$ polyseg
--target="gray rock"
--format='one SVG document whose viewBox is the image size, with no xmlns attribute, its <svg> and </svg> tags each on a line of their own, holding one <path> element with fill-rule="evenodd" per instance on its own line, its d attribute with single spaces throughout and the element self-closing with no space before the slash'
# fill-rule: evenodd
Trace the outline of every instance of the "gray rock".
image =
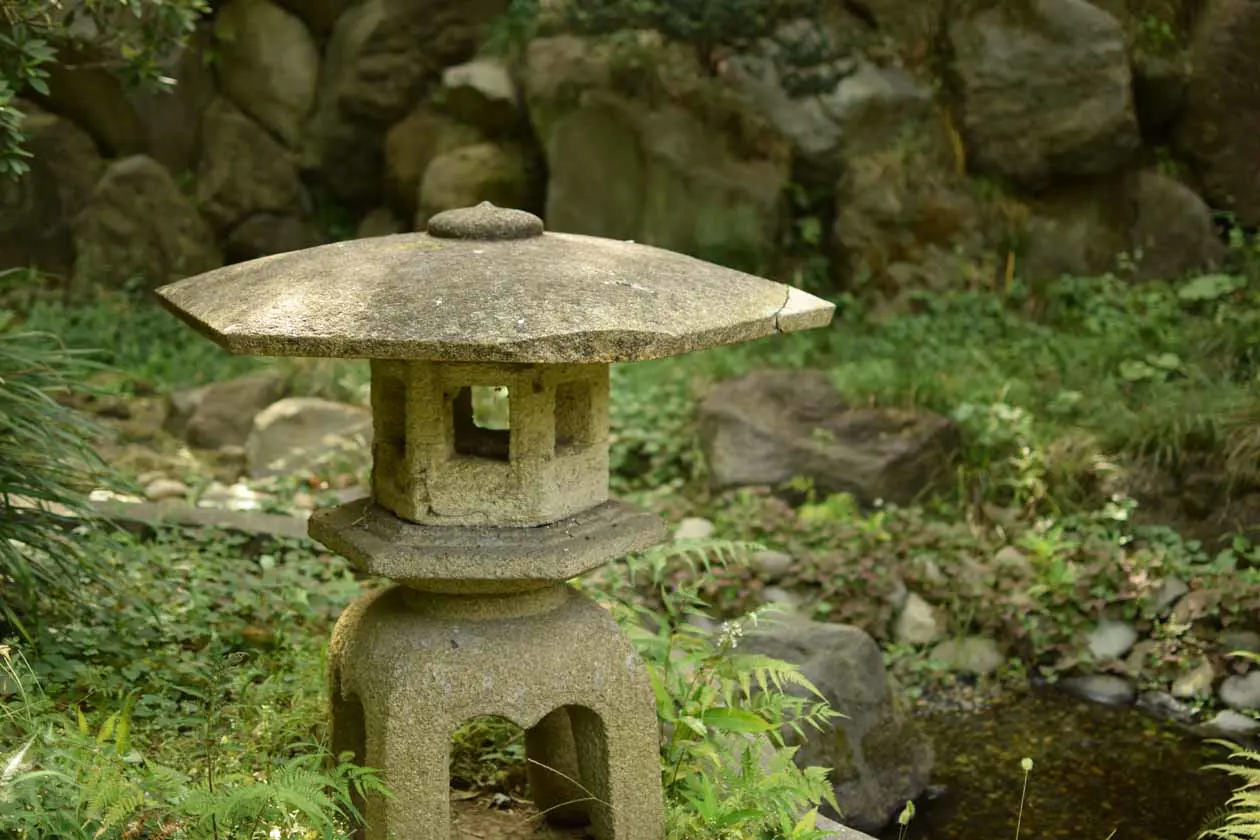
<svg viewBox="0 0 1260 840">
<path fill-rule="evenodd" d="M 1189 705 L 1175 698 L 1167 692 L 1157 691 L 1148 691 L 1140 694 L 1135 704 L 1137 708 L 1160 719 L 1184 722 L 1191 720 L 1194 715 L 1194 709 Z"/>
<path fill-rule="evenodd" d="M 75 278 L 118 288 L 139 277 L 154 287 L 219 267 L 221 260 L 212 231 L 163 166 L 147 156 L 133 156 L 110 163 L 73 225 L 76 256 L 74 272 Z"/>
<path fill-rule="evenodd" d="M 434 157 L 426 168 L 419 187 L 414 228 L 423 231 L 429 218 L 446 210 L 473 206 L 488 200 L 496 206 L 530 210 L 537 203 L 535 197 L 540 190 L 536 189 L 535 167 L 523 148 L 514 144 L 481 143 L 457 148 Z"/>
<path fill-rule="evenodd" d="M 932 605 L 916 593 L 909 592 L 894 625 L 894 637 L 899 644 L 924 645 L 937 641 L 944 631 L 943 623 Z"/>
<path fill-rule="evenodd" d="M 1204 661 L 1191 670 L 1179 675 L 1173 682 L 1170 691 L 1173 697 L 1181 699 L 1211 697 L 1215 675 L 1215 670 L 1211 662 Z"/>
<path fill-rule="evenodd" d="M 856 830 L 819 814 L 815 822 L 815 828 L 827 832 L 824 840 L 875 840 L 872 836 Z"/>
<path fill-rule="evenodd" d="M 1114 17 L 1083 0 L 1033 0 L 1016 10 L 1004 4 L 992 6 L 974 15 L 959 14 L 950 22 L 947 34 L 955 56 L 954 69 L 964 105 L 961 126 L 972 162 L 978 171 L 1001 175 L 1028 186 L 1041 186 L 1053 175 L 1096 175 L 1114 170 L 1139 146 L 1140 138 L 1132 100 L 1132 81 L 1124 30 Z"/>
<path fill-rule="evenodd" d="M 1177 600 L 1189 591 L 1188 585 L 1182 580 L 1175 576 L 1169 576 L 1162 580 L 1160 587 L 1153 600 L 1152 605 L 1157 613 L 1161 614 L 1173 607 Z"/>
<path fill-rule="evenodd" d="M 1260 652 L 1260 632 L 1245 630 L 1227 630 L 1221 633 L 1217 641 L 1220 650 L 1227 653 L 1237 651 Z"/>
<path fill-rule="evenodd" d="M 817 686 L 834 709 L 849 717 L 835 721 L 833 731 L 818 733 L 809 731 L 797 757 L 802 766 L 818 765 L 832 768 L 831 779 L 846 823 L 859 830 L 877 832 L 908 799 L 916 799 L 926 787 L 934 759 L 933 747 L 894 701 L 879 647 L 867 633 L 850 626 L 814 622 L 798 617 L 786 617 L 747 634 L 741 646 L 751 652 L 763 654 L 800 665 L 802 672 Z"/>
<path fill-rule="evenodd" d="M 981 636 L 972 636 L 959 639 L 946 639 L 932 648 L 928 658 L 945 663 L 952 671 L 980 675 L 986 675 L 994 673 L 1006 662 L 1006 658 L 997 642 L 992 639 Z"/>
<path fill-rule="evenodd" d="M 1093 702 L 1108 705 L 1128 705 L 1133 703 L 1136 697 L 1136 691 L 1133 685 L 1121 677 L 1108 674 L 1095 674 L 1069 677 L 1060 681 L 1059 685 L 1067 692 Z"/>
<path fill-rule="evenodd" d="M 1253 735 L 1260 732 L 1260 722 L 1237 711 L 1227 709 L 1217 713 L 1214 717 L 1197 727 L 1197 731 L 1206 737 L 1236 737 Z"/>
<path fill-rule="evenodd" d="M 295 216 L 270 213 L 260 213 L 246 218 L 229 232 L 224 244 L 225 258 L 230 262 L 237 262 L 314 247 L 326 243 L 329 238 L 309 221 Z"/>
<path fill-rule="evenodd" d="M 446 68 L 442 74 L 442 86 L 433 103 L 435 107 L 464 123 L 475 127 L 492 136 L 501 136 L 521 127 L 523 114 L 521 99 L 515 84 L 505 65 L 498 60 L 480 59 Z"/>
<path fill-rule="evenodd" d="M 275 402 L 254 417 L 253 425 L 245 444 L 250 474 L 255 477 L 284 475 L 316 469 L 329 459 L 344 456 L 365 464 L 369 457 L 372 434 L 372 414 L 367 409 L 317 398 L 301 397 L 288 397 Z"/>
<path fill-rule="evenodd" d="M 1125 655 L 1138 640 L 1139 635 L 1133 627 L 1124 622 L 1103 620 L 1088 634 L 1087 641 L 1091 655 L 1097 660 L 1117 659 Z"/>
<path fill-rule="evenodd" d="M 793 612 L 799 609 L 804 601 L 802 596 L 781 586 L 770 586 L 764 588 L 761 593 L 761 599 L 763 603 L 776 605 L 789 612 Z"/>
<path fill-rule="evenodd" d="M 175 81 L 172 87 L 156 90 L 146 86 L 124 86 L 123 93 L 136 113 L 142 135 L 145 152 L 174 173 L 193 171 L 197 163 L 202 115 L 215 94 L 215 78 L 209 57 L 212 51 L 211 25 L 207 22 L 201 24 L 185 44 L 158 62 L 162 73 Z"/>
<path fill-rule="evenodd" d="M 759 575 L 763 579 L 769 582 L 774 582 L 780 580 L 790 572 L 795 562 L 793 557 L 785 553 L 771 550 L 763 550 L 754 553 L 750 559 L 750 565 Z"/>
<path fill-rule="evenodd" d="M 216 65 L 222 91 L 243 110 L 291 148 L 298 146 L 305 121 L 314 104 L 319 73 L 320 53 L 314 39 L 301 19 L 268 0 L 231 0 L 216 14 L 214 30 L 218 60 Z"/>
<path fill-rule="evenodd" d="M 1218 690 L 1218 695 L 1221 701 L 1231 708 L 1238 710 L 1251 710 L 1260 709 L 1260 670 L 1243 675 L 1232 675 L 1223 680 Z"/>
<path fill-rule="evenodd" d="M 234 446 L 243 447 L 253 425 L 255 415 L 284 396 L 285 384 L 279 375 L 268 372 L 209 384 L 193 389 L 178 391 L 170 394 L 164 430 L 183 439 L 192 447 L 213 450 Z"/>
<path fill-rule="evenodd" d="M 1212 211 L 1199 195 L 1183 184 L 1158 172 L 1145 170 L 1136 176 L 1132 188 L 1136 216 L 1131 227 L 1129 251 L 1133 256 L 1135 277 L 1139 281 L 1180 279 L 1189 275 L 1218 267 L 1225 258 L 1226 247 L 1216 231 Z"/>
<path fill-rule="evenodd" d="M 364 238 L 391 235 L 407 231 L 407 226 L 393 212 L 390 208 L 382 206 L 372 210 L 361 219 L 356 229 L 355 238 Z"/>
<path fill-rule="evenodd" d="M 673 536 L 674 541 L 707 539 L 712 536 L 715 530 L 714 523 L 707 519 L 700 517 L 687 517 L 681 520 Z"/>
<path fill-rule="evenodd" d="M 808 476 L 821 493 L 850 492 L 868 506 L 878 499 L 903 505 L 948 484 L 950 474 L 948 465 L 959 440 L 957 426 L 941 415 L 886 409 L 858 409 L 849 407 L 822 370 L 765 370 L 719 384 L 708 392 L 698 409 L 700 444 L 708 465 L 710 486 L 715 490 L 748 485 L 778 485 L 796 476 Z"/>
<path fill-rule="evenodd" d="M 205 113 L 202 124 L 202 156 L 197 172 L 196 192 L 199 206 L 207 219 L 220 231 L 231 230 L 248 217 L 257 214 L 287 215 L 298 210 L 303 192 L 297 158 L 259 124 L 223 97 L 216 97 Z"/>
<path fill-rule="evenodd" d="M 414 217 L 422 180 L 433 159 L 458 149 L 488 142 L 489 138 L 480 130 L 437 112 L 428 103 L 414 109 L 390 128 L 385 136 L 384 146 L 385 168 L 384 178 L 385 196 L 390 209 L 409 220 Z"/>
<path fill-rule="evenodd" d="M 168 478 L 158 478 L 146 484 L 144 492 L 146 498 L 155 502 L 176 499 L 184 499 L 188 494 L 190 488 L 183 482 Z"/>
</svg>

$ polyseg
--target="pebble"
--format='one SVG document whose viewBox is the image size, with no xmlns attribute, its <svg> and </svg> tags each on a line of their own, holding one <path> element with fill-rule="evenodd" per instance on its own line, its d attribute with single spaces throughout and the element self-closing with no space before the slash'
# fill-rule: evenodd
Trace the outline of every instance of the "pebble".
<svg viewBox="0 0 1260 840">
<path fill-rule="evenodd" d="M 1153 600 L 1153 605 L 1157 613 L 1162 613 L 1174 605 L 1176 601 L 1189 591 L 1188 585 L 1182 580 L 1174 576 L 1163 579 L 1159 590 Z"/>
<path fill-rule="evenodd" d="M 750 559 L 750 564 L 757 573 L 764 579 L 768 581 L 777 581 L 781 579 L 791 570 L 794 563 L 793 557 L 782 552 L 771 550 L 763 550 L 755 553 Z"/>
<path fill-rule="evenodd" d="M 1217 640 L 1221 650 L 1227 653 L 1237 651 L 1260 652 L 1260 633 L 1248 630 L 1228 630 L 1221 633 Z"/>
<path fill-rule="evenodd" d="M 917 593 L 909 592 L 894 627 L 894 637 L 899 644 L 924 645 L 937 641 L 943 633 L 944 629 L 934 607 Z"/>
<path fill-rule="evenodd" d="M 1069 677 L 1060 681 L 1061 689 L 1084 699 L 1102 704 L 1119 706 L 1132 704 L 1136 697 L 1136 691 L 1133 685 L 1121 677 L 1108 674 L 1089 675 Z"/>
<path fill-rule="evenodd" d="M 937 644 L 928 655 L 930 659 L 945 662 L 953 671 L 980 675 L 986 675 L 997 671 L 1007 660 L 995 640 L 982 636 L 972 636 L 959 639 L 947 639 Z"/>
<path fill-rule="evenodd" d="M 146 484 L 144 492 L 147 499 L 154 502 L 172 499 L 181 499 L 186 497 L 189 492 L 189 487 L 181 481 L 163 477 L 155 479 Z"/>
<path fill-rule="evenodd" d="M 1242 710 L 1260 709 L 1260 671 L 1253 671 L 1243 676 L 1236 675 L 1230 676 L 1223 680 L 1218 692 L 1218 696 L 1223 703 L 1232 708 Z"/>
<path fill-rule="evenodd" d="M 1210 696 L 1215 676 L 1215 671 L 1211 662 L 1203 662 L 1191 670 L 1180 675 L 1173 682 L 1170 690 L 1173 697 L 1185 699 Z"/>
<path fill-rule="evenodd" d="M 1171 694 L 1161 691 L 1148 691 L 1141 693 L 1136 702 L 1136 707 L 1159 719 L 1184 722 L 1192 719 L 1194 712 L 1192 707 L 1175 698 Z"/>
<path fill-rule="evenodd" d="M 705 539 L 711 537 L 715 529 L 714 524 L 708 519 L 696 517 L 687 517 L 681 521 L 673 536 L 674 541 Z"/>
<path fill-rule="evenodd" d="M 1087 641 L 1090 652 L 1097 660 L 1117 659 L 1130 650 L 1138 640 L 1139 634 L 1133 627 L 1124 622 L 1104 620 L 1100 622 L 1088 636 Z"/>
</svg>

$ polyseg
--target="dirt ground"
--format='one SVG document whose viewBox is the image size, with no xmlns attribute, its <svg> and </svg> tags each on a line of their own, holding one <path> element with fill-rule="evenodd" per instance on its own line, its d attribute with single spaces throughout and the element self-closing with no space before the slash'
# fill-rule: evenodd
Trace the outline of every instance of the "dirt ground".
<svg viewBox="0 0 1260 840">
<path fill-rule="evenodd" d="M 481 800 L 452 801 L 452 815 L 451 840 L 585 840 L 588 836 L 584 829 L 556 829 L 544 826 L 532 806 L 515 804 L 507 809 L 496 808 Z"/>
</svg>

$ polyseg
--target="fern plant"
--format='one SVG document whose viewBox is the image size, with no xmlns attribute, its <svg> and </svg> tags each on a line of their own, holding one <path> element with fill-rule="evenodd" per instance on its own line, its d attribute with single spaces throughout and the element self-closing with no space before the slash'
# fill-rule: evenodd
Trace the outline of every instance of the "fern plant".
<svg viewBox="0 0 1260 840">
<path fill-rule="evenodd" d="M 662 546 L 628 560 L 627 574 L 603 595 L 645 661 L 655 696 L 662 728 L 662 777 L 667 807 L 667 837 L 691 840 L 761 840 L 766 837 L 811 840 L 825 835 L 815 827 L 818 806 L 824 801 L 836 807 L 826 768 L 798 768 L 792 738 L 803 738 L 807 728 L 821 729 L 838 715 L 796 666 L 769 657 L 740 651 L 739 643 L 747 628 L 768 618 L 766 609 L 725 624 L 716 635 L 691 623 L 706 610 L 695 584 L 675 584 L 669 573 L 678 562 L 707 570 L 716 564 L 740 563 L 756 545 L 714 540 L 696 540 Z M 644 584 L 653 591 L 657 605 L 644 604 L 636 593 Z"/>
<path fill-rule="evenodd" d="M 1221 770 L 1241 780 L 1242 784 L 1236 789 L 1220 814 L 1214 817 L 1206 828 L 1198 835 L 1197 840 L 1212 838 L 1219 840 L 1257 840 L 1260 836 L 1260 751 L 1245 748 L 1232 742 L 1218 740 L 1212 742 L 1230 749 L 1231 753 L 1226 762 L 1208 765 L 1210 769 Z M 1248 651 L 1238 651 L 1229 655 L 1260 664 L 1260 654 Z"/>
</svg>

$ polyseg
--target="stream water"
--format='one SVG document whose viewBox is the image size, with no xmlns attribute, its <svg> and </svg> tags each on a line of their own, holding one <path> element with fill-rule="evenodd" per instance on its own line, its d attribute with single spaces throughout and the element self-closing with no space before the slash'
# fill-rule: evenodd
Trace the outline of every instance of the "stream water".
<svg viewBox="0 0 1260 840">
<path fill-rule="evenodd" d="M 1019 763 L 1025 756 L 1033 759 L 1019 836 L 1023 840 L 1147 840 L 1192 840 L 1208 819 L 1224 805 L 1235 782 L 1221 771 L 1202 769 L 1205 764 L 1221 760 L 1226 753 L 1135 710 L 1088 703 L 1054 690 L 1038 690 L 972 715 L 930 714 L 921 720 L 934 741 L 938 756 L 932 782 L 945 786 L 944 794 L 920 806 L 907 836 L 908 840 L 991 840 L 1014 837 L 1024 775 Z M 895 826 L 882 836 L 888 840 L 899 837 Z"/>
</svg>

